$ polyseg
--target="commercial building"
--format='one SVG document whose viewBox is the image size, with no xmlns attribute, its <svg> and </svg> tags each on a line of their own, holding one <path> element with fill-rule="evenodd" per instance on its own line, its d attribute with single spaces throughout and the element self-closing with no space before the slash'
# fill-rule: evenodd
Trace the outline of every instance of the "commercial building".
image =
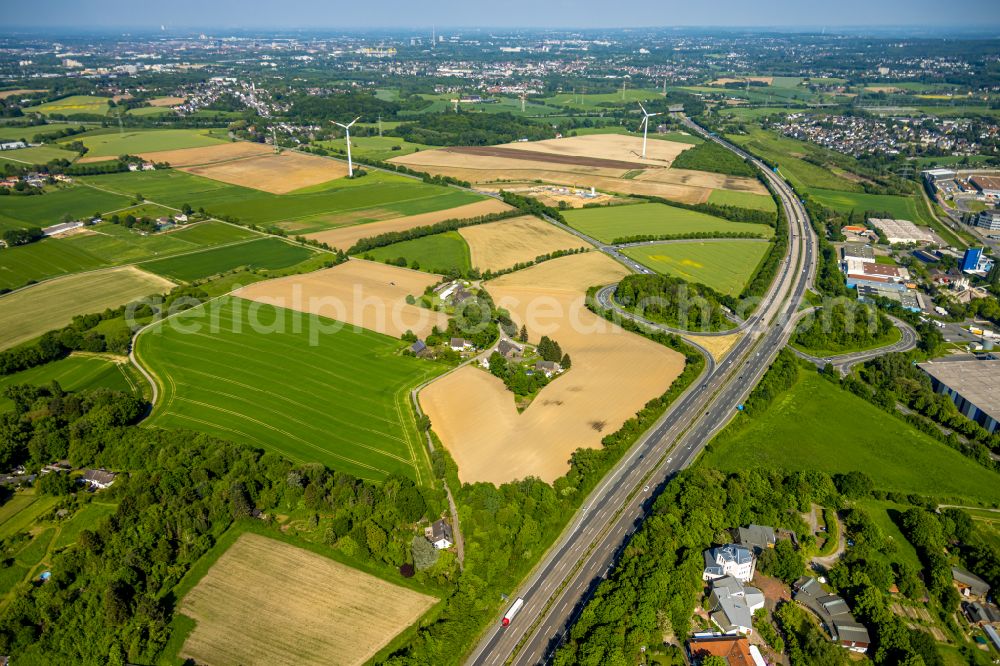
<svg viewBox="0 0 1000 666">
<path fill-rule="evenodd" d="M 992 197 L 1000 197 L 1000 177 L 975 175 L 968 180 L 975 188 L 985 196 Z"/>
<path fill-rule="evenodd" d="M 971 360 L 964 361 L 927 362 L 918 365 L 931 379 L 934 390 L 939 393 L 948 396 L 956 405 L 962 414 L 978 423 L 992 434 L 1000 421 L 1000 360 Z"/>
<path fill-rule="evenodd" d="M 993 260 L 983 254 L 985 248 L 968 248 L 965 252 L 961 261 L 960 266 L 962 271 L 968 273 L 985 273 L 990 271 L 993 265 Z"/>
<path fill-rule="evenodd" d="M 914 312 L 920 312 L 922 308 L 918 296 L 914 291 L 906 289 L 905 285 L 888 283 L 863 282 L 859 281 L 855 285 L 857 292 L 858 300 L 864 302 L 873 302 L 876 297 L 886 298 L 897 302 L 904 308 Z"/>
<path fill-rule="evenodd" d="M 868 245 L 860 243 L 846 243 L 842 249 L 842 254 L 844 261 L 854 260 L 873 263 L 875 262 L 875 256 L 873 248 Z"/>
<path fill-rule="evenodd" d="M 943 181 L 954 180 L 958 174 L 955 171 L 947 169 L 932 169 L 923 171 L 922 174 L 926 180 L 932 183 L 935 183 Z"/>
<path fill-rule="evenodd" d="M 867 221 L 885 235 L 890 245 L 891 244 L 932 243 L 934 239 L 930 232 L 926 229 L 918 227 L 910 221 L 903 220 L 872 218 Z"/>
<path fill-rule="evenodd" d="M 1000 212 L 996 211 L 982 211 L 975 219 L 975 226 L 990 231 L 1000 231 Z"/>
</svg>

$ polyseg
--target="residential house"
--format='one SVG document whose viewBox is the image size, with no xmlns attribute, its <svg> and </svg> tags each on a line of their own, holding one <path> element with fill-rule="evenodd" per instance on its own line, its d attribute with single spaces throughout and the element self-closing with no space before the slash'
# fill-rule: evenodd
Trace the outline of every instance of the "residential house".
<svg viewBox="0 0 1000 666">
<path fill-rule="evenodd" d="M 712 581 L 710 594 L 706 607 L 711 619 L 724 634 L 731 635 L 737 634 L 748 635 L 752 634 L 752 618 L 754 611 L 764 607 L 765 599 L 761 591 L 752 587 L 744 587 L 740 581 L 730 575 Z"/>
<path fill-rule="evenodd" d="M 105 489 L 111 486 L 114 482 L 116 478 L 117 474 L 101 469 L 95 470 L 86 470 L 83 475 L 82 481 L 91 488 L 96 490 Z"/>
<path fill-rule="evenodd" d="M 505 339 L 502 339 L 497 346 L 497 352 L 507 359 L 511 359 L 522 354 L 523 348 Z"/>
<path fill-rule="evenodd" d="M 964 597 L 979 598 L 985 598 L 989 592 L 990 585 L 977 576 L 965 570 L 958 567 L 952 567 L 952 574 L 954 582 L 960 592 Z"/>
<path fill-rule="evenodd" d="M 561 366 L 557 363 L 550 361 L 541 360 L 536 362 L 534 369 L 545 374 L 547 378 L 562 371 Z"/>
<path fill-rule="evenodd" d="M 703 580 L 712 580 L 722 578 L 726 576 L 731 576 L 742 582 L 747 582 L 752 579 L 755 568 L 755 558 L 753 554 L 748 548 L 735 544 L 729 544 L 704 551 L 705 567 L 703 574 Z"/>
<path fill-rule="evenodd" d="M 845 648 L 858 653 L 865 653 L 871 642 L 867 629 L 855 620 L 846 601 L 837 595 L 827 593 L 816 578 L 802 577 L 793 586 L 793 599 L 813 612 L 819 619 L 833 641 Z"/>
<path fill-rule="evenodd" d="M 755 650 L 755 646 L 750 645 L 747 639 L 741 636 L 715 636 L 692 638 L 688 644 L 688 648 L 694 664 L 700 664 L 705 657 L 712 656 L 720 657 L 730 666 L 765 666 L 766 662 L 762 658 L 759 650 Z"/>
<path fill-rule="evenodd" d="M 439 519 L 430 526 L 425 529 L 425 537 L 439 550 L 450 548 L 453 544 L 453 534 L 450 525 L 443 519 Z"/>
<path fill-rule="evenodd" d="M 426 351 L 427 347 L 426 343 L 422 340 L 419 339 L 411 345 L 409 349 L 415 354 L 419 355 Z"/>
<path fill-rule="evenodd" d="M 996 624 L 1000 623 L 1000 611 L 995 604 L 987 603 L 977 602 L 963 602 L 962 606 L 966 616 L 971 624 L 982 626 L 989 624 Z"/>
<path fill-rule="evenodd" d="M 752 524 L 746 527 L 740 527 L 735 530 L 735 543 L 750 549 L 757 555 L 758 555 L 766 549 L 775 547 L 776 541 L 774 527 Z"/>
<path fill-rule="evenodd" d="M 155 166 L 153 163 L 149 162 L 144 162 L 142 165 L 142 170 L 145 171 L 153 171 L 155 170 Z"/>
<path fill-rule="evenodd" d="M 463 351 L 468 349 L 472 347 L 472 346 L 469 342 L 462 338 L 451 338 L 449 344 L 451 349 L 455 351 Z"/>
</svg>

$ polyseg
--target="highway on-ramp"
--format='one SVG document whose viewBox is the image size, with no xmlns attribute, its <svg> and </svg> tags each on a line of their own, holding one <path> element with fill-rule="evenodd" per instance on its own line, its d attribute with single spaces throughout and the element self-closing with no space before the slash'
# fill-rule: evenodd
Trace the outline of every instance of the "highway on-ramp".
<svg viewBox="0 0 1000 666">
<path fill-rule="evenodd" d="M 675 474 L 690 464 L 713 435 L 728 422 L 791 335 L 799 305 L 815 274 L 816 242 L 804 209 L 789 185 L 764 164 L 682 117 L 690 129 L 752 161 L 762 171 L 781 200 L 791 230 L 786 257 L 774 281 L 754 315 L 745 321 L 744 335 L 718 366 L 709 357 L 705 372 L 638 441 L 590 495 L 560 537 L 531 574 L 511 596 L 524 598 L 524 605 L 510 626 L 502 628 L 499 615 L 494 626 L 488 629 L 467 660 L 467 665 L 538 664 L 547 662 L 596 586 L 612 567 L 620 550 L 641 524 L 658 490 Z M 615 248 L 598 245 L 603 252 L 615 253 Z"/>
</svg>

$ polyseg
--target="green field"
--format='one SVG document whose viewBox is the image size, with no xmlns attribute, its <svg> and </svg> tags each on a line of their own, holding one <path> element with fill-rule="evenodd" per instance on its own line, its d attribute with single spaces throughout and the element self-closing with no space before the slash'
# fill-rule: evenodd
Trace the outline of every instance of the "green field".
<svg viewBox="0 0 1000 666">
<path fill-rule="evenodd" d="M 13 374 L 0 377 L 0 414 L 12 408 L 13 403 L 1 394 L 6 387 L 21 384 L 46 385 L 56 380 L 64 390 L 72 391 L 95 388 L 105 388 L 128 393 L 134 392 L 130 371 L 105 357 L 76 355 Z"/>
<path fill-rule="evenodd" d="M 54 549 L 61 549 L 75 542 L 81 532 L 86 529 L 94 531 L 103 520 L 115 513 L 117 505 L 92 502 L 82 507 L 68 520 L 61 524 L 54 543 Z"/>
<path fill-rule="evenodd" d="M 882 531 L 884 535 L 892 539 L 896 547 L 890 559 L 895 562 L 899 562 L 908 564 L 918 571 L 923 568 L 916 551 L 912 544 L 906 539 L 893 519 L 889 512 L 901 513 L 911 507 L 887 501 L 883 501 L 872 499 L 868 499 L 855 502 L 867 512 L 874 522 Z"/>
<path fill-rule="evenodd" d="M 88 218 L 96 212 L 102 213 L 123 208 L 130 205 L 129 199 L 123 195 L 101 191 L 93 188 L 80 185 L 46 188 L 45 194 L 30 196 L 5 196 L 0 199 L 0 232 L 9 229 L 22 228 L 34 226 L 43 227 L 59 223 L 66 214 L 76 219 Z"/>
<path fill-rule="evenodd" d="M 155 275 L 131 268 L 115 268 L 57 278 L 31 287 L 0 296 L 0 349 L 5 349 L 35 338 L 51 330 L 68 325 L 73 316 L 101 312 L 108 308 L 114 308 L 140 298 L 168 291 L 172 285 Z"/>
<path fill-rule="evenodd" d="M 624 97 L 620 90 L 613 93 L 591 94 L 583 94 L 582 90 L 578 93 L 560 93 L 548 98 L 538 100 L 549 106 L 591 110 L 602 107 L 616 107 L 643 101 L 662 98 L 662 91 L 651 89 L 625 89 Z"/>
<path fill-rule="evenodd" d="M 472 268 L 470 250 L 464 238 L 455 230 L 397 243 L 365 252 L 365 256 L 370 256 L 378 261 L 394 260 L 405 257 L 408 265 L 428 272 L 447 273 L 452 269 L 467 271 Z"/>
<path fill-rule="evenodd" d="M 460 103 L 459 108 L 464 112 L 487 113 L 509 113 L 516 116 L 533 117 L 545 117 L 560 113 L 559 109 L 546 104 L 547 100 L 526 100 L 525 109 L 522 114 L 520 98 L 497 96 L 495 102 L 477 103 Z M 399 113 L 400 118 L 412 117 L 430 113 L 439 113 L 454 109 L 453 101 L 459 94 L 449 93 L 439 94 L 420 94 L 422 98 L 431 102 L 429 106 L 416 111 L 412 110 L 404 110 Z"/>
<path fill-rule="evenodd" d="M 422 144 L 409 142 L 399 137 L 383 136 L 352 137 L 352 156 L 366 160 L 385 161 L 392 158 L 411 154 L 420 150 L 433 149 L 434 147 Z M 325 149 L 343 152 L 347 150 L 344 140 L 332 140 L 316 142 Z M 399 150 L 392 150 L 397 146 Z"/>
<path fill-rule="evenodd" d="M 724 470 L 734 471 L 756 466 L 789 470 L 820 470 L 830 474 L 863 471 L 872 478 L 879 489 L 941 497 L 963 498 L 976 503 L 1000 503 L 1000 477 L 977 463 L 813 373 L 803 371 L 803 375 L 792 389 L 778 397 L 765 412 L 751 419 L 742 428 L 727 428 L 712 441 L 711 450 L 703 459 L 704 464 Z"/>
<path fill-rule="evenodd" d="M 711 240 L 709 241 L 665 243 L 624 248 L 622 253 L 659 273 L 674 276 L 690 282 L 703 284 L 723 294 L 738 297 L 772 245 L 766 242 L 738 240 Z"/>
<path fill-rule="evenodd" d="M 210 130 L 198 129 L 165 129 L 163 130 L 130 130 L 123 133 L 102 133 L 70 138 L 66 141 L 81 141 L 88 148 L 87 157 L 115 157 L 125 154 L 135 155 L 140 153 L 173 150 L 216 145 L 226 142 L 209 134 Z"/>
<path fill-rule="evenodd" d="M 130 109 L 128 110 L 126 115 L 147 117 L 148 116 L 154 116 L 174 114 L 174 110 L 168 107 L 141 107 Z"/>
<path fill-rule="evenodd" d="M 618 238 L 651 235 L 676 235 L 698 232 L 721 233 L 752 233 L 767 237 L 773 236 L 773 228 L 768 225 L 739 223 L 698 212 L 661 204 L 640 204 L 576 209 L 564 211 L 563 215 L 569 225 L 603 242 L 611 242 Z"/>
<path fill-rule="evenodd" d="M 173 280 L 191 281 L 229 271 L 239 267 L 247 267 L 257 269 L 278 269 L 290 267 L 312 257 L 315 253 L 311 249 L 276 238 L 260 238 L 250 241 L 183 255 L 150 261 L 139 264 L 141 268 Z"/>
<path fill-rule="evenodd" d="M 136 352 L 142 363 L 157 377 L 162 391 L 149 425 L 193 429 L 278 452 L 297 462 L 317 462 L 366 479 L 379 479 L 391 473 L 405 474 L 424 484 L 432 483 L 424 444 L 415 426 L 408 396 L 409 389 L 440 372 L 441 366 L 398 354 L 402 343 L 393 338 L 293 311 L 227 297 L 177 316 L 186 329 L 202 321 L 203 331 L 182 330 L 167 321 L 139 336 Z M 208 330 L 207 307 L 218 324 L 218 330 Z M 254 332 L 251 325 L 255 320 L 269 326 L 269 331 Z"/>
<path fill-rule="evenodd" d="M 728 190 L 722 190 L 716 189 L 711 192 L 708 201 L 709 204 L 731 206 L 768 212 L 773 212 L 777 209 L 773 198 L 769 195 L 763 195 L 750 192 L 744 192 Z"/>
<path fill-rule="evenodd" d="M 808 194 L 823 206 L 845 213 L 850 213 L 853 209 L 861 212 L 868 211 L 889 212 L 893 218 L 908 220 L 922 226 L 932 226 L 933 222 L 930 218 L 930 213 L 918 195 L 908 197 L 825 190 L 821 189 L 809 189 Z"/>
<path fill-rule="evenodd" d="M 0 538 L 6 538 L 20 531 L 29 529 L 39 517 L 54 507 L 59 501 L 56 496 L 39 495 L 32 489 L 18 492 L 0 508 Z"/>
<path fill-rule="evenodd" d="M 88 177 L 86 181 L 103 188 L 130 196 L 140 191 L 147 200 L 178 208 L 187 202 L 196 209 L 202 207 L 214 215 L 232 216 L 243 222 L 264 225 L 277 224 L 291 233 L 309 233 L 345 225 L 442 210 L 481 200 L 481 196 L 467 191 L 426 184 L 416 180 L 382 172 L 373 172 L 363 178 L 334 180 L 317 187 L 282 195 L 222 183 L 171 169 L 145 172 Z"/>
<path fill-rule="evenodd" d="M 51 145 L 44 145 L 0 152 L 0 159 L 22 166 L 31 165 L 43 165 L 53 160 L 60 159 L 74 161 L 79 155 L 75 152 Z"/>
<path fill-rule="evenodd" d="M 822 159 L 827 156 L 825 149 L 809 143 L 780 136 L 772 132 L 761 129 L 752 129 L 748 135 L 727 135 L 727 139 L 778 166 L 781 173 L 798 189 L 803 192 L 813 188 L 857 192 L 863 191 L 860 185 L 838 175 L 829 169 L 803 160 L 802 157 L 813 156 Z"/>
<path fill-rule="evenodd" d="M 121 226 L 103 223 L 87 228 L 93 233 L 72 235 L 64 238 L 45 239 L 39 242 L 0 251 L 0 288 L 17 288 L 29 282 L 62 275 L 159 257 L 199 251 L 210 247 L 243 241 L 259 235 L 251 230 L 220 222 L 202 222 L 173 232 L 144 235 Z"/>
<path fill-rule="evenodd" d="M 107 115 L 109 98 L 83 95 L 74 95 L 64 98 L 29 108 L 25 111 L 41 113 L 45 115 L 57 114 L 69 117 L 76 115 Z"/>
</svg>

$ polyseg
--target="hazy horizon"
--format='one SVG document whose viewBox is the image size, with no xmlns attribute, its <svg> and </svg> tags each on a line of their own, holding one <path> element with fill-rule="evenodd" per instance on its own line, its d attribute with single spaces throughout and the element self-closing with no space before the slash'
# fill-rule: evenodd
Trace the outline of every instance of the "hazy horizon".
<svg viewBox="0 0 1000 666">
<path fill-rule="evenodd" d="M 11 6 L 5 11 L 7 29 L 45 29 L 83 31 L 158 30 L 162 24 L 168 31 L 201 30 L 291 30 L 312 31 L 335 30 L 419 30 L 433 26 L 446 30 L 503 29 L 670 29 L 743 29 L 795 31 L 834 30 L 912 31 L 997 33 L 1000 38 L 1000 3 L 993 0 L 970 0 L 958 11 L 950 11 L 934 0 L 886 0 L 875 4 L 869 0 L 843 0 L 835 5 L 815 6 L 792 0 L 777 0 L 762 8 L 742 0 L 719 0 L 712 5 L 710 18 L 704 9 L 674 0 L 649 6 L 641 17 L 633 5 L 623 12 L 618 5 L 592 0 L 508 0 L 499 16 L 492 5 L 452 0 L 425 5 L 399 0 L 384 0 L 373 13 L 370 5 L 343 2 L 325 3 L 320 0 L 293 0 L 279 4 L 257 0 L 223 0 L 217 1 L 177 0 L 169 4 L 146 5 L 124 0 L 97 0 L 74 2 L 67 0 L 40 0 Z"/>
</svg>

